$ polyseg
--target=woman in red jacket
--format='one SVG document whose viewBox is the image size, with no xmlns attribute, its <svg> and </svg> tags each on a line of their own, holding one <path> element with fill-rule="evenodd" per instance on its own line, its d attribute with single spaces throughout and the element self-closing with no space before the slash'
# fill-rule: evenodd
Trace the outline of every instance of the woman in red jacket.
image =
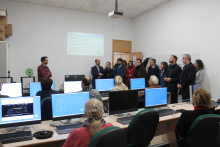
<svg viewBox="0 0 220 147">
<path fill-rule="evenodd" d="M 134 73 L 135 69 L 135 66 L 133 65 L 133 61 L 129 61 L 128 63 L 127 72 L 125 80 L 125 83 L 128 87 L 130 90 L 130 79 L 133 78 Z"/>
<path fill-rule="evenodd" d="M 103 108 L 103 104 L 100 100 L 93 98 L 91 98 L 91 99 L 87 101 L 85 105 L 85 109 L 84 114 L 86 118 L 87 116 L 87 120 L 85 120 L 81 128 L 77 128 L 72 130 L 63 146 L 64 147 L 87 147 L 93 136 L 98 132 L 103 129 L 114 126 L 110 123 L 106 123 L 102 116 L 104 112 Z"/>
</svg>

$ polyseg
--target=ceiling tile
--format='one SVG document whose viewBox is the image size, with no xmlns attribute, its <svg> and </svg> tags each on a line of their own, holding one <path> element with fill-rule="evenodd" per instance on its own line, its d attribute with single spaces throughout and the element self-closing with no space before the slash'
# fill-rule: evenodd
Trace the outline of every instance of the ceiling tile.
<svg viewBox="0 0 220 147">
<path fill-rule="evenodd" d="M 136 16 L 140 14 L 144 13 L 144 11 L 142 11 L 134 9 L 131 9 L 126 12 L 124 13 L 126 14 L 134 16 Z"/>
<path fill-rule="evenodd" d="M 141 2 L 139 2 L 132 0 L 128 0 L 119 5 L 122 6 L 126 7 L 131 8 L 139 4 Z"/>
<path fill-rule="evenodd" d="M 110 11 L 114 9 L 115 6 L 114 5 L 106 4 L 102 4 L 101 6 L 96 9 L 101 10 L 105 10 L 110 12 Z"/>
<path fill-rule="evenodd" d="M 119 6 L 118 9 L 120 11 L 126 12 L 127 11 L 131 9 L 132 8 L 122 7 L 124 6 Z"/>
<path fill-rule="evenodd" d="M 64 4 L 68 1 L 66 0 L 48 0 L 48 2 L 59 3 Z"/>
<path fill-rule="evenodd" d="M 106 0 L 105 3 L 110 4 L 116 5 L 115 4 L 115 0 Z M 118 0 L 118 5 L 119 5 L 125 1 L 127 0 Z"/>
<path fill-rule="evenodd" d="M 96 9 L 94 9 L 83 7 L 82 6 L 79 10 L 81 11 L 92 12 L 95 10 Z"/>
<path fill-rule="evenodd" d="M 28 0 L 27 3 L 35 4 L 40 5 L 46 5 L 47 0 Z"/>
<path fill-rule="evenodd" d="M 48 1 L 46 4 L 46 6 L 56 7 L 61 8 L 62 8 L 64 4 L 51 2 Z"/>
<path fill-rule="evenodd" d="M 93 9 L 95 9 L 99 7 L 102 3 L 94 1 L 88 1 L 85 3 L 84 4 L 82 7 Z"/>
<path fill-rule="evenodd" d="M 139 4 L 133 8 L 136 9 L 140 10 L 145 11 L 150 8 L 154 6 L 149 4 L 143 3 L 141 3 Z"/>
<path fill-rule="evenodd" d="M 102 3 L 106 1 L 107 0 L 86 0 L 89 1 L 94 1 L 101 2 Z"/>
<path fill-rule="evenodd" d="M 123 17 L 128 18 L 133 18 L 134 16 L 126 14 L 124 14 Z"/>
<path fill-rule="evenodd" d="M 155 5 L 157 6 L 161 5 L 167 2 L 169 0 L 163 0 L 163 1 Z"/>
<path fill-rule="evenodd" d="M 94 11 L 94 13 L 105 14 L 107 15 L 109 12 L 109 11 L 98 10 L 98 9 Z"/>
<path fill-rule="evenodd" d="M 65 3 L 68 5 L 81 6 L 87 1 L 85 0 L 69 0 Z"/>
<path fill-rule="evenodd" d="M 12 1 L 22 2 L 26 3 L 28 1 L 26 0 L 14 0 Z"/>
<path fill-rule="evenodd" d="M 152 5 L 156 5 L 164 1 L 165 0 L 145 0 L 144 3 L 151 4 Z"/>
<path fill-rule="evenodd" d="M 80 6 L 67 5 L 64 5 L 63 8 L 68 9 L 78 10 L 80 7 Z"/>
</svg>

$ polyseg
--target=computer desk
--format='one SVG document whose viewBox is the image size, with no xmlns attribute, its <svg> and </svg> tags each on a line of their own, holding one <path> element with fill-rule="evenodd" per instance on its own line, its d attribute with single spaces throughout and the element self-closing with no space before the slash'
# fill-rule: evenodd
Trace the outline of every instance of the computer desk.
<svg viewBox="0 0 220 147">
<path fill-rule="evenodd" d="M 39 130 L 39 131 L 43 129 L 46 130 L 53 131 L 53 133 L 54 133 L 52 137 L 48 139 L 38 140 L 34 138 L 32 139 L 34 140 L 19 142 L 8 144 L 4 144 L 4 147 L 24 146 L 32 147 L 41 146 L 47 146 L 47 147 L 51 146 L 55 147 L 57 144 L 65 142 L 69 134 L 58 135 L 58 134 L 55 129 L 55 127 L 51 127 L 50 124 L 51 121 L 43 121 L 42 124 L 33 125 L 34 129 L 31 125 L 31 129 L 33 135 L 36 131 L 35 129 Z M 157 131 L 156 132 L 155 136 L 162 135 L 162 141 L 167 142 L 171 145 L 169 146 L 175 147 L 177 146 L 176 141 L 176 137 L 174 131 L 174 126 L 177 122 L 181 114 L 182 113 L 177 113 L 177 114 L 161 117 L 160 118 Z M 128 125 L 123 125 L 117 122 L 116 119 L 119 116 L 111 115 L 105 116 L 106 114 L 103 117 L 107 123 L 111 123 L 115 126 L 117 126 L 123 129 L 127 129 Z M 175 110 L 179 109 L 192 110 L 193 110 L 193 108 L 192 104 L 188 103 L 179 103 L 177 104 L 172 104 L 168 105 L 168 108 Z M 215 109 L 219 111 L 220 111 L 220 106 L 219 106 Z M 0 129 L 0 132 L 5 132 L 5 129 Z M 132 112 L 132 115 L 134 115 L 138 112 Z M 80 118 L 83 119 L 82 121 L 86 118 Z"/>
</svg>

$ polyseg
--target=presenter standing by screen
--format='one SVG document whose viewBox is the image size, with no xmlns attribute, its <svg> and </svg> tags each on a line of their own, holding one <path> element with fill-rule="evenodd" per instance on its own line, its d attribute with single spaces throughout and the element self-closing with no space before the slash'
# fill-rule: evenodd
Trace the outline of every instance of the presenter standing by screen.
<svg viewBox="0 0 220 147">
<path fill-rule="evenodd" d="M 98 59 L 96 59 L 95 62 L 96 65 L 91 68 L 91 74 L 93 75 L 92 82 L 92 87 L 95 88 L 95 79 L 102 79 L 103 77 L 103 73 L 104 71 L 102 66 L 100 66 L 100 60 Z"/>
<path fill-rule="evenodd" d="M 48 57 L 45 56 L 41 58 L 41 60 L 42 64 L 39 66 L 38 67 L 38 82 L 41 82 L 41 79 L 45 78 L 49 78 L 52 77 L 52 74 L 48 66 L 46 66 L 48 63 Z"/>
</svg>

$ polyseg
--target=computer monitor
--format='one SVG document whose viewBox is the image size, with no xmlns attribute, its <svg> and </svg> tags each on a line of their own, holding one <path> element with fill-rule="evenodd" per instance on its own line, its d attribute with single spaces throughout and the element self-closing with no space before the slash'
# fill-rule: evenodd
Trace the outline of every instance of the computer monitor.
<svg viewBox="0 0 220 147">
<path fill-rule="evenodd" d="M 0 101 L 0 111 L 1 109 L 0 118 L 0 128 L 10 127 L 26 125 L 37 124 L 41 123 L 41 107 L 40 96 L 35 96 L 37 97 L 23 97 L 5 98 L 1 98 Z"/>
<path fill-rule="evenodd" d="M 145 89 L 145 78 L 132 78 L 134 79 L 130 79 L 130 85 L 132 91 L 134 89 L 141 90 Z"/>
<path fill-rule="evenodd" d="M 114 86 L 114 79 L 96 79 L 95 82 L 95 86 L 96 90 L 101 91 L 111 91 Z"/>
<path fill-rule="evenodd" d="M 20 97 L 22 96 L 22 92 L 21 83 L 3 83 L 1 91 L 0 90 L 1 95 L 6 95 L 10 97 Z"/>
<path fill-rule="evenodd" d="M 146 109 L 150 108 L 154 108 L 167 106 L 167 88 L 150 88 L 148 89 L 149 88 L 145 89 L 145 107 Z"/>
<path fill-rule="evenodd" d="M 193 95 L 198 88 L 202 86 L 199 84 L 197 85 L 190 85 L 189 88 L 190 93 L 189 91 L 190 97 L 190 103 L 192 103 L 192 99 Z"/>
<path fill-rule="evenodd" d="M 138 91 L 136 90 L 128 90 L 126 91 L 117 91 L 109 92 L 109 115 L 113 115 L 116 114 L 130 112 L 139 110 L 138 109 Z"/>
<path fill-rule="evenodd" d="M 36 94 L 37 92 L 42 90 L 41 85 L 41 83 L 39 82 L 34 82 L 36 83 L 31 83 L 29 84 L 30 90 L 30 96 L 36 96 Z M 55 86 L 53 81 L 51 88 L 54 90 L 55 90 Z"/>
<path fill-rule="evenodd" d="M 65 75 L 65 81 L 81 81 L 85 76 L 86 75 Z"/>
<path fill-rule="evenodd" d="M 59 94 L 52 94 L 52 118 L 53 121 L 60 120 L 68 119 L 73 118 L 78 118 L 82 116 L 84 114 L 85 104 L 90 98 L 90 96 L 89 92 L 81 92 L 77 93 Z"/>
<path fill-rule="evenodd" d="M 82 91 L 82 82 L 80 81 L 67 81 L 69 82 L 65 81 L 64 84 L 64 93 L 66 93 L 77 92 Z"/>
</svg>

